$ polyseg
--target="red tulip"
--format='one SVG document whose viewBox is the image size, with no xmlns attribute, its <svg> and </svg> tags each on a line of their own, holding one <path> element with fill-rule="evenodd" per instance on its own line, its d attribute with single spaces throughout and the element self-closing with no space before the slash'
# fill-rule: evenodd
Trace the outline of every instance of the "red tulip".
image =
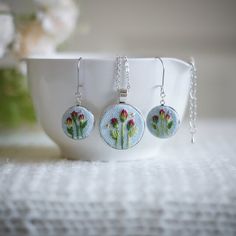
<svg viewBox="0 0 236 236">
<path fill-rule="evenodd" d="M 170 116 L 169 114 L 166 114 L 165 118 L 168 122 L 169 121 L 171 117 Z"/>
<path fill-rule="evenodd" d="M 83 121 L 84 121 L 85 117 L 84 118 L 84 114 L 80 114 L 78 118 L 80 122 Z"/>
<path fill-rule="evenodd" d="M 118 122 L 117 118 L 112 118 L 111 121 L 112 126 L 115 128 L 119 127 L 118 126 Z"/>
<path fill-rule="evenodd" d="M 160 116 L 161 115 L 165 114 L 165 112 L 162 108 L 159 112 Z"/>
<path fill-rule="evenodd" d="M 159 112 L 161 120 L 162 119 L 166 118 L 165 117 L 165 112 L 162 108 Z"/>
<path fill-rule="evenodd" d="M 72 120 L 69 116 L 66 120 L 66 122 L 67 126 L 71 126 L 72 124 Z"/>
<path fill-rule="evenodd" d="M 72 118 L 76 118 L 78 114 L 78 112 L 74 111 L 71 113 Z"/>
<path fill-rule="evenodd" d="M 153 122 L 156 123 L 158 122 L 159 118 L 157 115 L 154 115 L 152 118 Z"/>
<path fill-rule="evenodd" d="M 133 127 L 135 126 L 135 121 L 132 119 L 128 121 L 127 126 L 128 131 L 129 130 Z"/>
<path fill-rule="evenodd" d="M 128 112 L 124 109 L 123 109 L 120 114 L 120 119 L 123 123 L 127 118 L 128 116 Z"/>
</svg>

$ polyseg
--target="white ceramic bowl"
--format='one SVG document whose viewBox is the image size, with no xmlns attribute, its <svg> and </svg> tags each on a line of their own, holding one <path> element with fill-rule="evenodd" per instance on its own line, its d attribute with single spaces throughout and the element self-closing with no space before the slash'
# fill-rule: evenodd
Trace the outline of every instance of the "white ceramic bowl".
<svg viewBox="0 0 236 236">
<path fill-rule="evenodd" d="M 39 57 L 26 59 L 27 63 L 29 86 L 38 118 L 43 128 L 48 135 L 60 148 L 63 156 L 70 159 L 111 161 L 116 160 L 137 160 L 145 158 L 150 158 L 158 154 L 159 149 L 163 142 L 151 135 L 146 128 L 143 138 L 138 145 L 128 150 L 117 150 L 109 147 L 101 138 L 99 133 L 98 126 L 101 115 L 106 107 L 117 102 L 118 94 L 114 85 L 114 78 L 115 58 L 83 58 L 81 63 L 80 78 L 83 86 L 82 91 L 82 104 L 92 111 L 95 116 L 96 123 L 95 128 L 90 136 L 84 140 L 76 141 L 69 138 L 63 133 L 61 120 L 64 112 L 75 103 L 75 95 L 77 80 L 77 69 L 78 57 L 67 58 L 41 58 Z M 126 102 L 138 108 L 146 119 L 148 113 L 152 108 L 160 103 L 160 89 L 154 86 L 161 84 L 162 70 L 162 65 L 157 59 L 151 58 L 129 58 L 131 89 Z M 191 75 L 190 71 L 191 67 L 189 63 L 173 58 L 163 58 L 166 72 L 165 79 L 166 104 L 173 107 L 178 113 L 182 121 L 187 102 Z"/>
</svg>

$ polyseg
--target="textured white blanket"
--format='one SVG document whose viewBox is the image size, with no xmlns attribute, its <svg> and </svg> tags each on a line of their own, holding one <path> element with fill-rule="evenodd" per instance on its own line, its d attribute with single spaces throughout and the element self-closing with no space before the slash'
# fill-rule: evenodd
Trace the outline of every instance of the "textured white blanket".
<svg viewBox="0 0 236 236">
<path fill-rule="evenodd" d="M 1 148 L 0 157 L 0 236 L 22 236 L 33 235 L 44 236 L 48 235 L 57 236 L 64 235 L 69 236 L 73 235 L 92 236 L 155 235 L 168 236 L 217 235 L 232 236 L 236 234 L 236 121 L 204 121 L 199 124 L 200 128 L 196 145 L 190 145 L 187 130 L 180 131 L 175 138 L 170 139 L 163 148 L 162 153 L 153 160 L 131 162 L 109 163 L 96 163 L 64 160 L 60 158 L 58 149 L 41 134 L 34 134 L 30 133 L 5 136 L 1 134 L 0 141 Z"/>
</svg>

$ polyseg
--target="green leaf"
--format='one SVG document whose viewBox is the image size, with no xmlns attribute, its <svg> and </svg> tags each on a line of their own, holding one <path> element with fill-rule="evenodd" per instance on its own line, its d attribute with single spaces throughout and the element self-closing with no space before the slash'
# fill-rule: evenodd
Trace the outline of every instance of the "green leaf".
<svg viewBox="0 0 236 236">
<path fill-rule="evenodd" d="M 111 130 L 110 134 L 113 139 L 117 140 L 119 136 L 119 131 L 115 129 Z"/>
<path fill-rule="evenodd" d="M 130 138 L 134 136 L 135 135 L 137 131 L 137 127 L 133 126 L 135 127 L 133 127 L 128 131 L 128 135 Z"/>
<path fill-rule="evenodd" d="M 172 129 L 171 128 L 173 124 L 173 121 L 170 121 L 167 125 L 168 129 Z"/>
<path fill-rule="evenodd" d="M 67 131 L 72 137 L 73 135 L 73 127 L 68 128 L 67 126 Z"/>
<path fill-rule="evenodd" d="M 80 128 L 83 129 L 85 128 L 87 124 L 87 120 L 83 122 L 80 122 Z"/>
<path fill-rule="evenodd" d="M 157 129 L 157 125 L 154 123 L 152 123 L 152 125 L 153 129 Z"/>
</svg>

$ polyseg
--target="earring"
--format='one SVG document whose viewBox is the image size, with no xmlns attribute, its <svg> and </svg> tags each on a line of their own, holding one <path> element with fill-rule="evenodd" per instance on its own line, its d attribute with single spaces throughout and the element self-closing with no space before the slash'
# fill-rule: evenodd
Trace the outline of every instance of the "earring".
<svg viewBox="0 0 236 236">
<path fill-rule="evenodd" d="M 151 110 L 148 114 L 146 122 L 147 122 L 147 126 L 149 130 L 155 137 L 162 138 L 168 138 L 174 135 L 178 129 L 180 124 L 180 122 L 178 114 L 172 107 L 168 106 L 165 105 L 165 102 L 164 97 L 165 99 L 164 85 L 165 69 L 163 61 L 160 57 L 159 59 L 162 65 L 163 70 L 162 77 L 162 83 L 160 91 L 161 101 L 160 100 L 160 105 L 153 108 Z"/>
<path fill-rule="evenodd" d="M 92 131 L 94 127 L 94 116 L 88 109 L 83 106 L 81 106 L 81 95 L 80 88 L 82 87 L 79 82 L 79 77 L 80 65 L 82 58 L 80 58 L 77 65 L 78 66 L 77 71 L 77 90 L 75 94 L 76 105 L 73 106 L 67 109 L 62 118 L 62 127 L 65 134 L 69 137 L 75 140 L 79 140 L 84 139 L 88 137 Z"/>
<path fill-rule="evenodd" d="M 137 108 L 126 103 L 127 96 L 130 88 L 129 73 L 129 65 L 127 57 L 117 57 L 116 62 L 116 77 L 115 82 L 117 90 L 119 94 L 119 100 L 118 104 L 112 105 L 107 108 L 104 113 L 100 121 L 99 130 L 100 130 L 100 134 L 103 139 L 110 147 L 121 150 L 127 149 L 132 147 L 136 145 L 141 139 L 143 135 L 145 127 L 145 122 L 140 112 Z M 124 81 L 120 81 L 123 76 Z M 122 68 L 122 64 L 124 64 L 124 69 Z M 124 76 L 121 74 L 124 73 Z"/>
</svg>

